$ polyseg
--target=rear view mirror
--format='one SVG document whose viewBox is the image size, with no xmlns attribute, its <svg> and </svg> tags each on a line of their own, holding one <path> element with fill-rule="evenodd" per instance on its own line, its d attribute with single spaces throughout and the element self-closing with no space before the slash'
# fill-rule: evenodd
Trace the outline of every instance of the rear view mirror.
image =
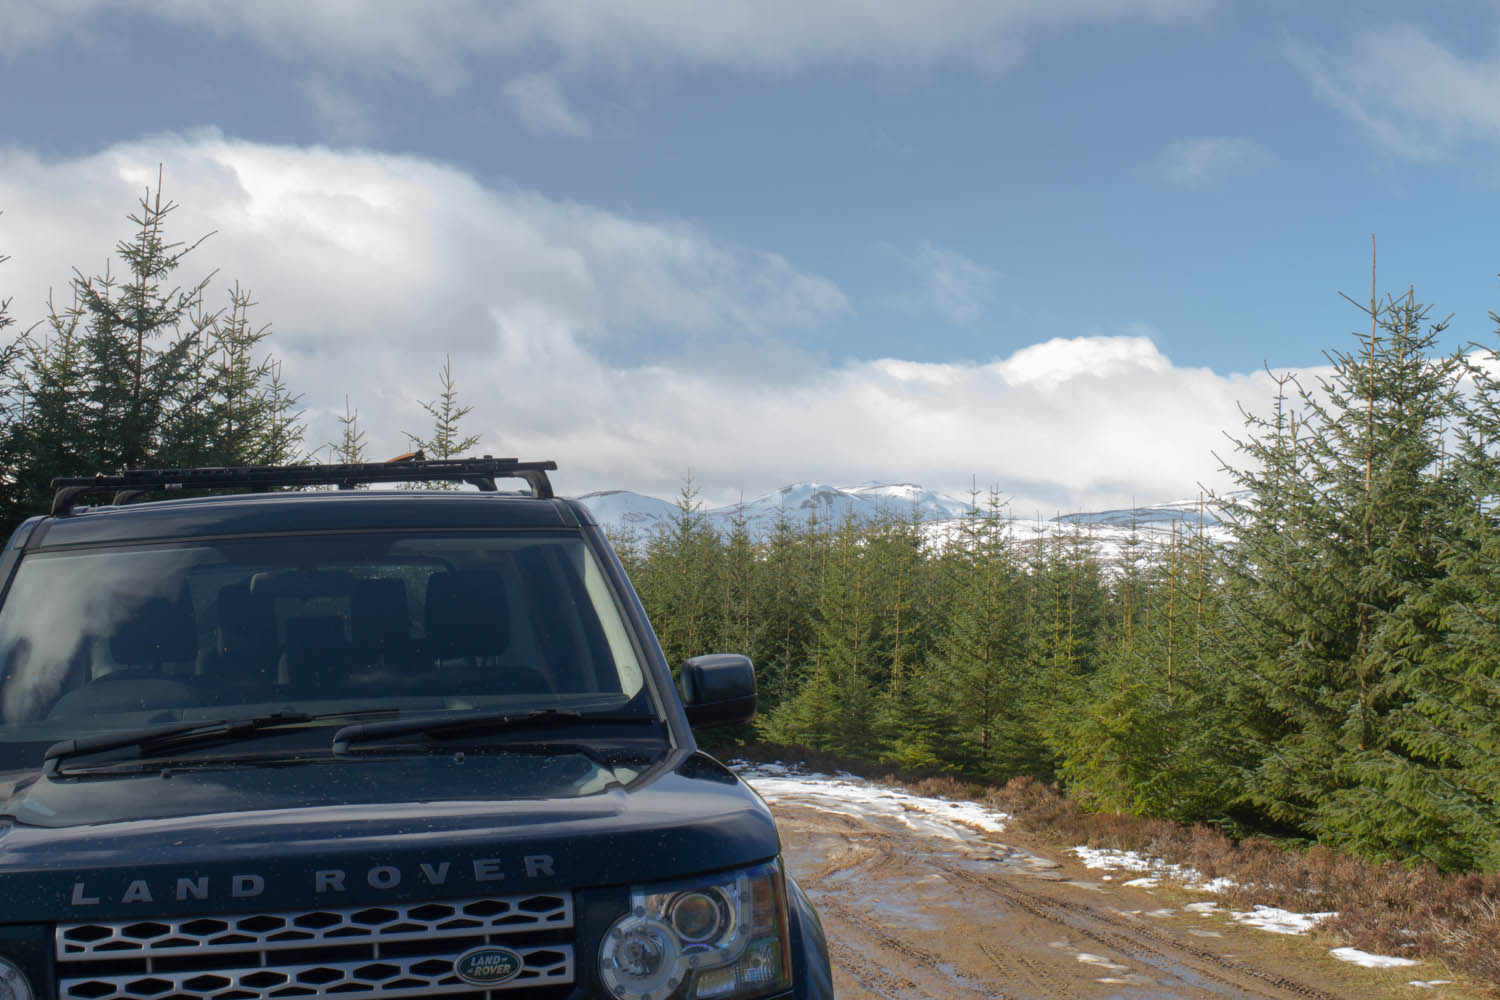
<svg viewBox="0 0 1500 1000">
<path fill-rule="evenodd" d="M 683 664 L 680 680 L 687 716 L 693 727 L 746 723 L 755 715 L 756 689 L 753 665 L 748 657 L 737 654 L 710 654 L 690 658 Z"/>
</svg>

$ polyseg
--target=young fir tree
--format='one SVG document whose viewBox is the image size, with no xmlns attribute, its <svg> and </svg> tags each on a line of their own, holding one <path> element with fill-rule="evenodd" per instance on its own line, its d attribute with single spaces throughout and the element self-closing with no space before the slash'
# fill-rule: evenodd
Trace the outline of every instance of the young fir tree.
<svg viewBox="0 0 1500 1000">
<path fill-rule="evenodd" d="M 22 454 L 18 439 L 18 430 L 24 419 L 25 393 L 20 378 L 20 367 L 24 353 L 24 340 L 11 338 L 7 332 L 15 323 L 10 311 L 11 297 L 0 297 L 0 531 L 8 531 L 8 526 L 21 520 L 25 489 L 17 474 Z M 7 255 L 0 254 L 0 265 L 10 259 Z"/>
<path fill-rule="evenodd" d="M 292 393 L 283 378 L 281 361 L 273 360 L 267 370 L 267 378 L 261 390 L 261 396 L 265 403 L 265 419 L 264 432 L 258 446 L 258 453 L 264 463 L 272 465 L 291 464 L 301 460 L 301 449 L 304 431 L 299 406 L 301 395 Z"/>
<path fill-rule="evenodd" d="M 1101 567 L 1084 528 L 1076 523 L 1070 533 L 1055 536 L 1042 550 L 1041 561 L 1033 564 L 1029 583 L 1027 649 L 1035 715 L 1045 755 L 1037 764 L 1047 778 L 1067 740 L 1068 730 L 1084 708 L 1092 678 L 1097 671 L 1108 617 L 1109 595 Z"/>
<path fill-rule="evenodd" d="M 284 403 L 278 392 L 279 366 L 269 354 L 263 353 L 263 343 L 270 335 L 269 325 L 255 326 L 248 315 L 254 305 L 249 292 L 235 283 L 228 293 L 229 306 L 209 328 L 208 377 L 211 387 L 205 409 L 211 422 L 208 437 L 211 464 L 236 464 L 248 460 L 258 464 L 280 464 L 285 458 L 278 438 L 286 431 L 276 426 Z"/>
<path fill-rule="evenodd" d="M 366 461 L 366 448 L 365 433 L 359 425 L 359 414 L 357 409 L 352 408 L 347 395 L 345 414 L 337 418 L 341 429 L 339 442 L 329 442 L 327 446 L 338 464 L 358 464 Z"/>
<path fill-rule="evenodd" d="M 440 392 L 436 400 L 418 402 L 434 421 L 429 437 L 425 438 L 410 432 L 403 432 L 410 442 L 429 459 L 441 460 L 461 457 L 479 442 L 480 436 L 476 434 L 466 435 L 462 433 L 460 421 L 472 411 L 472 406 L 460 404 L 452 372 L 451 357 L 445 355 L 444 365 L 439 371 Z M 457 488 L 456 484 L 449 482 L 422 483 L 424 488 L 449 490 Z"/>
<path fill-rule="evenodd" d="M 1084 795 L 1097 808 L 1193 821 L 1223 818 L 1238 796 L 1236 707 L 1226 698 L 1214 635 L 1223 590 L 1211 583 L 1215 555 L 1202 530 L 1174 529 L 1150 567 L 1140 568 L 1133 592 L 1143 603 L 1130 630 L 1120 629 L 1098 673 L 1091 680 L 1088 697 L 1068 730 L 1060 772 L 1067 784 Z"/>
<path fill-rule="evenodd" d="M 1423 819 L 1422 843 L 1416 854 L 1449 869 L 1493 871 L 1500 869 L 1500 662 L 1494 653 L 1500 644 L 1500 523 L 1495 516 L 1500 495 L 1500 381 L 1494 376 L 1500 357 L 1491 349 L 1478 349 L 1461 360 L 1467 391 L 1458 395 L 1460 430 L 1451 465 L 1462 503 L 1441 556 L 1443 579 L 1407 603 L 1388 630 L 1408 639 L 1418 635 L 1425 655 L 1399 678 L 1405 702 L 1391 711 L 1394 739 L 1402 751 L 1389 756 L 1380 779 L 1406 817 Z M 1426 636 L 1435 617 L 1442 641 Z"/>
<path fill-rule="evenodd" d="M 40 333 L 30 332 L 18 342 L 23 352 L 17 377 L 18 417 L 7 434 L 15 457 L 15 497 L 9 511 L 8 529 L 26 517 L 47 511 L 52 499 L 51 481 L 56 477 L 78 473 L 81 467 L 81 456 L 88 454 L 91 441 L 80 413 L 80 400 L 87 390 L 86 357 L 80 309 L 58 310 L 50 307 Z"/>
<path fill-rule="evenodd" d="M 882 759 L 929 766 L 914 758 L 931 755 L 921 734 L 926 728 L 921 716 L 927 690 L 926 665 L 934 637 L 933 562 L 920 507 L 915 500 L 903 510 L 894 506 L 864 526 L 864 556 L 870 567 L 878 619 L 872 658 L 871 684 L 878 696 L 874 723 L 877 748 Z"/>
<path fill-rule="evenodd" d="M 720 590 L 720 622 L 717 629 L 719 650 L 753 656 L 756 626 L 754 605 L 758 562 L 744 503 L 742 498 L 736 505 L 727 537 L 721 539 L 721 562 L 718 575 Z"/>
<path fill-rule="evenodd" d="M 660 528 L 647 545 L 646 554 L 653 568 L 644 581 L 642 599 L 650 612 L 662 649 L 675 672 L 686 658 L 714 651 L 718 643 L 721 605 L 714 597 L 722 567 L 720 539 L 707 520 L 695 485 L 690 476 L 680 491 L 674 521 Z"/>
<path fill-rule="evenodd" d="M 1046 770 L 1038 762 L 1045 757 L 1034 721 L 1030 674 L 1027 669 L 1024 618 L 1025 581 L 1011 551 L 1008 530 L 998 495 L 992 493 L 986 506 L 981 506 L 976 495 L 944 559 L 946 571 L 943 583 L 945 612 L 942 634 L 926 659 L 927 690 L 917 699 L 915 738 L 951 766 L 1000 779 Z M 941 738 L 931 731 L 939 719 L 949 728 Z"/>
<path fill-rule="evenodd" d="M 1441 559 L 1463 504 L 1442 444 L 1455 416 L 1458 360 L 1432 355 L 1442 328 L 1411 295 L 1381 302 L 1371 293 L 1368 334 L 1360 334 L 1356 351 L 1329 353 L 1331 372 L 1316 392 L 1300 391 L 1301 421 L 1279 416 L 1270 437 L 1253 435 L 1240 445 L 1253 467 L 1236 475 L 1246 499 L 1237 506 L 1236 569 L 1231 581 L 1237 628 L 1235 665 L 1259 760 L 1247 779 L 1249 798 L 1272 819 L 1320 841 L 1372 856 L 1443 859 L 1432 853 L 1446 821 L 1441 803 L 1422 790 L 1435 775 L 1430 761 L 1400 738 L 1399 720 L 1416 697 L 1410 683 L 1440 647 L 1440 616 L 1432 597 L 1444 574 Z"/>
<path fill-rule="evenodd" d="M 140 200 L 138 211 L 129 217 L 135 228 L 134 236 L 117 244 L 116 251 L 127 269 L 123 279 L 117 279 L 107 266 L 102 274 L 88 277 L 76 272 L 72 284 L 76 299 L 69 318 L 48 317 L 52 327 L 77 319 L 82 348 L 83 390 L 76 404 L 86 449 L 77 457 L 84 468 L 107 470 L 171 463 L 169 458 L 200 451 L 204 442 L 174 436 L 173 431 L 191 425 L 179 418 L 206 401 L 206 381 L 200 377 L 203 358 L 199 345 L 209 318 L 202 309 L 202 297 L 212 274 L 185 288 L 169 284 L 173 274 L 202 240 L 189 244 L 168 240 L 164 224 L 177 205 L 163 200 L 160 184 Z"/>
<path fill-rule="evenodd" d="M 871 757 L 877 748 L 875 723 L 879 686 L 876 650 L 880 619 L 875 576 L 865 555 L 861 527 L 850 520 L 837 529 L 829 545 L 825 569 L 819 587 L 813 628 L 816 652 L 809 666 L 809 675 L 796 694 L 765 721 L 763 731 L 774 741 L 811 746 L 853 756 Z"/>
<path fill-rule="evenodd" d="M 46 318 L 11 347 L 16 368 L 5 395 L 16 402 L 4 437 L 13 476 L 3 514 L 9 522 L 48 509 L 53 477 L 150 465 L 241 464 L 290 461 L 295 455 L 301 436 L 295 398 L 281 381 L 279 365 L 268 361 L 244 370 L 236 355 L 254 350 L 267 333 L 248 324 L 249 296 L 235 287 L 228 312 L 206 310 L 203 295 L 213 274 L 186 288 L 172 284 L 172 276 L 203 239 L 190 244 L 174 242 L 165 233 L 175 205 L 163 198 L 160 180 L 129 217 L 135 233 L 114 248 L 125 267 L 118 279 L 110 265 L 94 277 L 75 271 L 65 308 L 49 297 Z M 258 412 L 261 418 L 249 434 L 241 420 Z M 233 429 L 219 418 L 234 414 Z"/>
<path fill-rule="evenodd" d="M 803 680 L 811 642 L 814 562 L 811 535 L 794 524 L 784 508 L 778 511 L 776 525 L 770 537 L 759 546 L 760 556 L 755 577 L 753 646 L 762 714 L 769 714 L 790 697 Z"/>
</svg>

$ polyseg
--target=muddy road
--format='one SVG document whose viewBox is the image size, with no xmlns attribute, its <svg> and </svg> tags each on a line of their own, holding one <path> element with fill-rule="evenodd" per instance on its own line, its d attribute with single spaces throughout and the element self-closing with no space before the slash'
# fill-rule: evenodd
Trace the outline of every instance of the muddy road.
<svg viewBox="0 0 1500 1000">
<path fill-rule="evenodd" d="M 965 1000 L 969 998 L 1154 998 L 1243 997 L 1276 1000 L 1382 997 L 1479 997 L 1475 990 L 1433 982 L 1450 978 L 1432 962 L 1398 969 L 1363 969 L 1329 957 L 1335 942 L 1319 936 L 1273 934 L 1236 923 L 1211 895 L 1168 885 L 1150 888 L 1123 885 L 1132 875 L 1087 869 L 1065 851 L 1045 851 L 1013 825 L 982 827 L 913 809 L 898 798 L 855 802 L 797 790 L 796 783 L 747 777 L 770 802 L 782 832 L 788 866 L 818 906 L 829 938 L 838 1000 Z"/>
</svg>

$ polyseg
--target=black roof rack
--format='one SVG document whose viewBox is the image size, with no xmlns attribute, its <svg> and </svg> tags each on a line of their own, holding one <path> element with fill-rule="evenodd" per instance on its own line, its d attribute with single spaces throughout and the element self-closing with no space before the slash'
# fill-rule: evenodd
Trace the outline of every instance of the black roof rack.
<svg viewBox="0 0 1500 1000">
<path fill-rule="evenodd" d="M 546 472 L 558 468 L 555 461 L 522 462 L 514 458 L 481 458 L 426 460 L 418 452 L 391 462 L 325 465 L 262 466 L 127 470 L 117 474 L 53 479 L 54 497 L 50 514 L 60 517 L 69 515 L 78 501 L 88 494 L 112 492 L 114 504 L 125 504 L 148 492 L 194 490 L 238 490 L 258 493 L 280 488 L 334 485 L 344 490 L 371 483 L 439 481 L 471 483 L 483 491 L 497 491 L 496 478 L 518 478 L 529 484 L 533 497 L 547 500 L 555 496 Z"/>
</svg>

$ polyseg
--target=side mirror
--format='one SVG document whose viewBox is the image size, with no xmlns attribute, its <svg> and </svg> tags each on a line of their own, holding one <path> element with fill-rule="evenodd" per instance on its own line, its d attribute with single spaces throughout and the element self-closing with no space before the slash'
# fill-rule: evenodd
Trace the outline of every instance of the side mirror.
<svg viewBox="0 0 1500 1000">
<path fill-rule="evenodd" d="M 753 665 L 748 657 L 737 654 L 708 654 L 687 659 L 681 670 L 680 681 L 688 721 L 695 727 L 745 723 L 755 715 L 756 689 Z"/>
</svg>

